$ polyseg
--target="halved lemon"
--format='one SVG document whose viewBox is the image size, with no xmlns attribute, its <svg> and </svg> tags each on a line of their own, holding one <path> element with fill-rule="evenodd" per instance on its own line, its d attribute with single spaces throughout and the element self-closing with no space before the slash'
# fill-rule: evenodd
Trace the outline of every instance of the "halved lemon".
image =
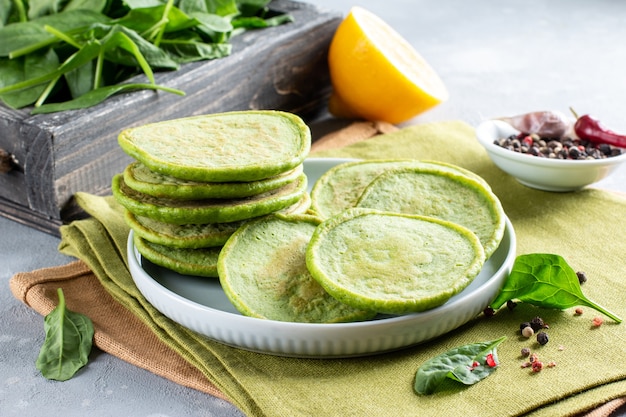
<svg viewBox="0 0 626 417">
<path fill-rule="evenodd" d="M 337 117 L 360 118 L 397 124 L 412 118 L 447 100 L 449 95 L 443 82 L 435 71 L 417 51 L 402 36 L 376 15 L 360 7 L 353 7 L 350 12 L 340 24 L 331 42 L 328 59 L 333 90 L 329 103 L 329 111 Z"/>
</svg>

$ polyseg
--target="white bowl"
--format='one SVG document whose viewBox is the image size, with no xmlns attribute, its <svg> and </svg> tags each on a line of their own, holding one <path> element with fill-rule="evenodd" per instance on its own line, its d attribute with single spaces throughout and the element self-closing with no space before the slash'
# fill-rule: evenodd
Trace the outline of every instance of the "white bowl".
<svg viewBox="0 0 626 417">
<path fill-rule="evenodd" d="M 598 181 L 608 176 L 621 164 L 626 161 L 626 154 L 609 158 L 594 160 L 566 160 L 542 158 L 512 151 L 494 144 L 495 140 L 507 137 L 513 134 L 519 134 L 517 130 L 507 123 L 499 120 L 490 120 L 481 123 L 476 129 L 476 135 L 478 140 L 485 149 L 496 166 L 514 177 L 522 184 L 532 188 L 547 191 L 561 192 L 574 191 Z"/>
</svg>

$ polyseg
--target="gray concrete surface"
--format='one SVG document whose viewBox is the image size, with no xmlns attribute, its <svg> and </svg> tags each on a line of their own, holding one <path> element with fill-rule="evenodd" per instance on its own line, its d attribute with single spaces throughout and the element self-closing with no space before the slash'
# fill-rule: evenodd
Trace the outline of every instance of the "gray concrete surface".
<svg viewBox="0 0 626 417">
<path fill-rule="evenodd" d="M 398 0 L 376 1 L 320 0 L 315 2 L 321 7 L 346 13 L 352 5 L 360 5 L 376 13 L 400 32 L 437 70 L 450 90 L 451 97 L 448 102 L 408 123 L 418 123 L 439 120 L 460 119 L 474 125 L 486 118 L 543 109 L 558 109 L 566 112 L 571 105 L 580 113 L 593 113 L 616 130 L 626 132 L 626 80 L 623 73 L 626 63 L 626 2 L 615 0 L 513 0 L 505 2 L 482 0 Z M 0 217 L 0 385 L 0 416 L 159 416 L 241 416 L 240 412 L 228 403 L 191 389 L 184 388 L 104 353 L 95 351 L 88 365 L 75 378 L 62 383 L 45 380 L 35 368 L 34 363 L 44 338 L 42 317 L 13 298 L 8 287 L 9 278 L 17 272 L 66 263 L 70 259 L 57 253 L 58 239 Z M 619 173 L 598 185 L 609 189 L 626 191 L 626 166 Z"/>
</svg>

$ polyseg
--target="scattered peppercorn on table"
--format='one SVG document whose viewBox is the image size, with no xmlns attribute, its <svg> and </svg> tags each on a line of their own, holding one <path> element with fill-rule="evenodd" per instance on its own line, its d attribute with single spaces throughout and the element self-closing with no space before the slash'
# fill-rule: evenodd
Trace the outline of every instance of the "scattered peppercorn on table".
<svg viewBox="0 0 626 417">
<path fill-rule="evenodd" d="M 380 378 L 400 364 L 406 366 L 398 378 L 386 378 L 375 395 L 366 391 L 363 409 L 367 410 L 367 401 L 389 411 L 411 409 L 412 415 L 426 415 L 437 396 L 406 395 L 410 404 L 376 403 L 398 391 L 411 390 L 414 374 L 423 361 L 422 349 L 439 354 L 462 344 L 494 340 L 506 333 L 508 339 L 499 346 L 500 359 L 515 357 L 478 385 L 444 395 L 451 409 L 473 405 L 465 402 L 479 390 L 500 391 L 493 383 L 505 371 L 519 376 L 519 394 L 517 403 L 503 404 L 497 393 L 484 401 L 477 415 L 494 416 L 521 410 L 534 416 L 562 415 L 550 407 L 537 410 L 523 394 L 524 377 L 546 394 L 566 385 L 568 410 L 590 410 L 626 393 L 624 360 L 626 353 L 623 343 L 607 346 L 603 340 L 625 339 L 626 327 L 603 316 L 604 322 L 598 327 L 592 320 L 597 314 L 587 307 L 567 312 L 567 319 L 559 317 L 559 313 L 518 306 L 514 313 L 528 321 L 539 315 L 550 324 L 549 341 L 543 346 L 524 342 L 519 329 L 504 326 L 509 311 L 505 307 L 484 325 L 493 330 L 492 337 L 477 341 L 471 337 L 484 323 L 473 324 L 427 344 L 377 357 L 336 361 L 328 359 L 308 364 L 320 367 L 317 378 L 302 388 L 295 371 L 297 360 L 271 358 L 274 365 L 282 364 L 282 376 L 294 371 L 290 386 L 306 399 L 314 384 L 325 394 L 309 404 L 304 402 L 285 410 L 285 399 L 267 394 L 235 406 L 224 399 L 176 383 L 95 349 L 91 353 L 88 365 L 66 382 L 47 381 L 35 368 L 35 361 L 44 338 L 43 317 L 13 296 L 8 283 L 16 273 L 65 264 L 74 259 L 58 253 L 59 238 L 0 217 L 0 252 L 2 256 L 0 302 L 2 345 L 0 360 L 0 415 L 38 416 L 43 415 L 193 415 L 240 416 L 307 415 L 314 406 L 324 406 L 324 415 L 367 415 L 347 406 L 345 393 L 324 391 L 325 386 L 333 387 L 333 378 L 326 378 L 327 362 L 353 372 L 339 376 L 353 381 L 367 364 L 368 375 Z M 466 140 L 472 136 L 468 129 L 484 119 L 541 110 L 576 111 L 594 116 L 617 132 L 626 133 L 623 98 L 626 94 L 626 84 L 622 82 L 626 53 L 614 47 L 626 34 L 621 18 L 626 14 L 626 3 L 610 1 L 559 0 L 537 4 L 517 0 L 502 5 L 484 0 L 468 2 L 462 0 L 413 2 L 402 0 L 384 4 L 369 0 L 358 3 L 386 20 L 412 44 L 437 71 L 450 91 L 449 101 L 399 127 L 412 129 L 412 125 L 445 126 Z M 626 244 L 625 210 L 608 214 L 611 232 L 589 230 L 586 205 L 576 206 L 578 216 L 565 219 L 547 215 L 583 198 L 528 190 L 487 169 L 485 177 L 499 183 L 495 192 L 509 205 L 518 192 L 528 198 L 519 209 L 510 208 L 513 225 L 520 230 L 520 252 L 543 251 L 584 255 L 567 261 L 579 265 L 615 265 Z M 370 143 L 325 152 L 319 155 L 361 158 L 376 150 L 378 157 L 421 157 L 405 153 L 415 149 L 406 138 L 398 142 L 408 146 L 401 149 L 391 135 Z M 581 288 L 595 300 L 624 318 L 626 311 L 622 305 L 613 303 L 615 290 L 625 287 L 623 274 L 600 291 L 596 286 L 603 276 L 617 276 L 599 266 L 585 272 L 588 280 Z M 479 143 L 453 147 L 448 139 L 429 149 L 443 160 L 462 160 L 469 169 L 483 169 Z M 593 195 L 612 207 L 626 206 L 626 166 L 593 187 L 608 190 Z M 262 374 L 264 364 L 242 361 L 235 366 L 229 357 L 215 373 L 220 378 L 239 378 L 242 385 L 256 372 Z M 535 220 L 560 223 L 569 239 L 534 248 L 527 246 L 549 226 Z M 593 371 L 604 384 L 581 393 L 575 382 L 588 359 L 602 361 Z M 533 376 L 519 365 L 528 360 L 518 348 L 528 346 L 545 360 L 542 372 Z M 311 124 L 314 139 L 343 124 L 325 117 Z M 594 342 L 583 346 L 560 343 L 559 336 L 574 331 L 586 339 L 592 333 Z M 354 3 L 342 0 L 315 0 L 319 8 L 339 10 L 345 14 Z M 578 369 L 565 366 L 577 362 L 567 357 L 578 350 L 591 356 L 578 358 Z M 615 241 L 595 242 L 600 232 Z M 34 300 L 47 298 L 49 294 L 31 294 Z M 612 370 L 607 366 L 617 358 L 623 358 Z M 243 400 L 241 394 L 230 391 L 223 393 Z M 613 56 L 610 65 L 602 65 L 606 56 Z M 570 326 L 575 320 L 588 325 Z M 505 353 L 516 347 L 516 356 Z M 610 248 L 621 248 L 619 253 L 609 252 Z M 556 365 L 549 369 L 547 364 L 554 359 Z M 458 119 L 465 124 L 447 123 Z M 541 378 L 551 382 L 541 386 Z M 557 384 L 552 377 L 562 376 Z M 617 415 L 626 415 L 624 407 Z"/>
</svg>

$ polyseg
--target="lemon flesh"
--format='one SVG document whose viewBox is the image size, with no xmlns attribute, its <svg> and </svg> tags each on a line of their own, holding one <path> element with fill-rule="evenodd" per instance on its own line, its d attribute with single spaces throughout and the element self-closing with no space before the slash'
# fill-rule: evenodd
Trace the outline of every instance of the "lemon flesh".
<svg viewBox="0 0 626 417">
<path fill-rule="evenodd" d="M 478 239 L 471 231 L 456 224 L 429 217 L 408 215 L 355 208 L 347 210 L 323 222 L 313 234 L 306 253 L 306 262 L 311 275 L 336 299 L 355 308 L 368 309 L 390 314 L 402 314 L 427 310 L 445 303 L 449 298 L 463 290 L 479 273 L 485 260 L 484 250 Z"/>
<path fill-rule="evenodd" d="M 305 260 L 305 252 L 310 238 L 320 221 L 312 216 L 286 216 L 276 215 L 248 223 L 235 232 L 224 246 L 218 260 L 218 272 L 223 290 L 232 303 L 242 314 L 258 318 L 292 322 L 328 323 L 345 322 L 368 319 L 374 316 L 374 312 L 352 308 L 338 301 L 327 293 L 309 274 Z"/>
<path fill-rule="evenodd" d="M 368 208 L 394 212 L 430 216 L 456 223 L 467 228 L 477 235 L 481 242 L 488 258 L 497 249 L 503 236 L 505 227 L 505 214 L 500 202 L 490 189 L 486 188 L 480 183 L 470 178 L 443 170 L 423 167 L 401 167 L 386 171 L 377 177 L 366 187 L 358 201 L 357 207 Z"/>
<path fill-rule="evenodd" d="M 119 146 L 129 155 L 141 162 L 152 171 L 187 180 L 209 182 L 254 181 L 278 175 L 294 168 L 302 163 L 310 149 L 311 138 L 308 126 L 297 116 L 289 112 L 269 111 L 248 111 L 221 113 L 184 118 L 148 124 L 124 130 L 118 137 Z"/>
</svg>

